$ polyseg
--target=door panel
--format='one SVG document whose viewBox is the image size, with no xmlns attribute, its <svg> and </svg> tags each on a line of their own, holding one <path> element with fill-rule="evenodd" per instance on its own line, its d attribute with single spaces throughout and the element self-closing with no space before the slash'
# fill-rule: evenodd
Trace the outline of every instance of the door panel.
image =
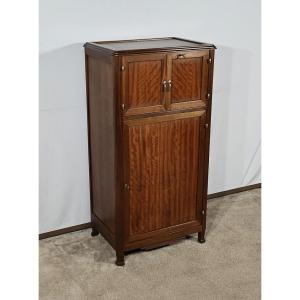
<svg viewBox="0 0 300 300">
<path fill-rule="evenodd" d="M 205 108 L 206 106 L 208 86 L 208 67 L 209 51 L 190 51 L 188 52 L 173 53 L 168 56 L 168 78 L 171 78 L 171 85 L 170 92 L 168 96 L 168 101 L 170 104 L 170 109 L 175 110 L 193 108 Z"/>
<path fill-rule="evenodd" d="M 205 137 L 204 123 L 205 119 L 205 110 L 186 113 L 129 120 L 125 121 L 126 152 L 128 165 L 127 181 L 130 187 L 128 193 L 129 227 L 127 231 L 129 236 L 134 240 L 134 236 L 175 225 L 200 219 L 201 199 L 203 180 L 204 141 Z"/>
<path fill-rule="evenodd" d="M 122 71 L 123 101 L 125 108 L 125 115 L 132 115 L 164 111 L 165 100 L 162 88 L 162 83 L 164 79 L 166 70 L 165 66 L 166 62 L 166 55 L 162 54 L 149 55 L 135 55 L 123 57 L 123 62 L 124 70 Z"/>
<path fill-rule="evenodd" d="M 172 81 L 173 87 L 171 95 L 172 95 L 172 102 L 181 102 L 188 101 L 197 100 L 201 99 L 201 85 L 200 87 L 202 74 L 203 57 L 197 57 L 195 58 L 173 59 L 172 64 Z"/>
</svg>

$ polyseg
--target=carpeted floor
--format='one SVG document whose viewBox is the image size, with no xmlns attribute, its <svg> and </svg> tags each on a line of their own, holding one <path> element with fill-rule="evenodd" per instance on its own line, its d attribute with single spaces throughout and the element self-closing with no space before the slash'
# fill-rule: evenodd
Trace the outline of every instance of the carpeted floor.
<svg viewBox="0 0 300 300">
<path fill-rule="evenodd" d="M 115 267 L 115 253 L 108 243 L 100 236 L 92 238 L 88 229 L 40 241 L 40 300 L 53 300 L 68 299 L 73 300 L 86 299 L 90 300 L 105 299 L 131 300 L 140 299 L 170 299 L 174 300 L 199 299 L 240 299 L 260 299 L 260 189 L 257 189 L 220 198 L 209 200 L 208 209 L 206 244 L 199 244 L 196 239 L 196 235 L 189 239 L 185 239 L 173 245 L 150 251 L 141 251 L 127 255 L 125 267 Z"/>
</svg>

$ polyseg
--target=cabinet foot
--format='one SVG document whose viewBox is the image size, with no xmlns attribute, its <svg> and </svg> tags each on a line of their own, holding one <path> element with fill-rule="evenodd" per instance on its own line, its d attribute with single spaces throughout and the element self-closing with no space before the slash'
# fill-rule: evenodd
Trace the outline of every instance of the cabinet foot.
<svg viewBox="0 0 300 300">
<path fill-rule="evenodd" d="M 205 243 L 205 233 L 203 232 L 199 232 L 198 235 L 198 242 L 201 243 Z"/>
<path fill-rule="evenodd" d="M 99 235 L 99 232 L 94 228 L 92 228 L 91 235 L 93 237 Z"/>
<path fill-rule="evenodd" d="M 123 266 L 125 265 L 124 252 L 120 252 L 116 251 L 116 262 L 115 262 L 117 266 Z"/>
</svg>

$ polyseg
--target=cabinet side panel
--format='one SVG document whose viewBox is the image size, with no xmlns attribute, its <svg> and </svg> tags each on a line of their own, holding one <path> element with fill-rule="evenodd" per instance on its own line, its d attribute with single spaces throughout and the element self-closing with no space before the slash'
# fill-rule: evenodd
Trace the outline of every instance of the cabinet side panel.
<svg viewBox="0 0 300 300">
<path fill-rule="evenodd" d="M 92 208 L 92 212 L 114 235 L 115 231 L 115 165 L 115 140 L 114 103 L 113 99 L 114 95 L 113 86 L 113 65 L 105 60 L 100 59 L 88 56 L 87 61 L 88 66 L 87 70 L 88 80 L 88 107 L 90 143 L 90 163 Z"/>
</svg>

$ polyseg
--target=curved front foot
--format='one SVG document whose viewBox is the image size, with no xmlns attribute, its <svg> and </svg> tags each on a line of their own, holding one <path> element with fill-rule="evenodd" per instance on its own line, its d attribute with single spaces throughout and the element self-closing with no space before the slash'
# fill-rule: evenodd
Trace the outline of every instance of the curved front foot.
<svg viewBox="0 0 300 300">
<path fill-rule="evenodd" d="M 99 235 L 99 232 L 94 228 L 92 228 L 91 235 L 93 237 Z"/>
<path fill-rule="evenodd" d="M 201 243 L 205 243 L 205 233 L 203 232 L 199 232 L 198 235 L 198 242 Z"/>
</svg>

